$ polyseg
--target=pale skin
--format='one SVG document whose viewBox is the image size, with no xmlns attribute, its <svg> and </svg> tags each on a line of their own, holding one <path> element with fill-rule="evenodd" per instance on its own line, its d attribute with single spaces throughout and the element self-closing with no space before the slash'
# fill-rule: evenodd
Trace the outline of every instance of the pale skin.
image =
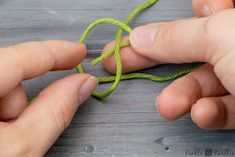
<svg viewBox="0 0 235 157">
<path fill-rule="evenodd" d="M 231 0 L 193 0 L 193 7 L 197 16 L 211 16 L 198 19 L 194 18 L 165 23 L 158 23 L 136 28 L 130 36 L 132 47 L 122 48 L 123 72 L 129 72 L 134 71 L 157 65 L 163 63 L 188 63 L 200 61 L 208 63 L 189 74 L 175 81 L 165 89 L 161 93 L 157 100 L 157 108 L 161 115 L 170 120 L 174 120 L 190 112 L 193 120 L 199 127 L 206 129 L 235 129 L 234 115 L 235 111 L 235 83 L 234 79 L 235 73 L 235 44 L 234 40 L 235 34 L 235 10 L 228 8 L 234 8 L 234 2 Z M 24 91 L 21 82 L 41 75 L 49 71 L 72 69 L 84 59 L 87 51 L 85 45 L 67 41 L 44 41 L 42 42 L 31 42 L 0 49 L 0 126 L 0 156 L 16 157 L 29 156 L 39 157 L 44 155 L 51 146 L 69 124 L 78 107 L 88 98 L 97 85 L 97 79 L 88 74 L 76 74 L 66 77 L 55 82 L 42 91 L 29 105 Z M 113 55 L 104 61 L 104 67 L 109 71 L 115 73 L 115 64 Z M 150 33 L 150 39 L 142 41 L 138 39 L 147 38 Z M 110 48 L 114 43 L 107 45 L 106 50 Z M 132 61 L 140 63 L 138 65 L 132 64 Z M 210 7 L 204 7 L 206 3 Z M 153 30 L 149 33 L 145 30 Z M 140 34 L 143 38 L 138 38 Z M 147 44 L 147 48 L 143 46 Z"/>
<path fill-rule="evenodd" d="M 72 69 L 84 59 L 87 51 L 85 45 L 66 41 L 44 41 L 42 42 L 31 42 L 0 49 L 0 77 L 0 121 L 0 156 L 15 157 L 38 157 L 43 156 L 67 126 L 69 125 L 72 118 L 77 109 L 90 95 L 97 85 L 97 79 L 87 74 L 75 74 L 61 79 L 55 82 L 42 91 L 29 105 L 24 91 L 21 84 L 22 80 L 25 80 L 39 76 L 49 71 Z"/>
<path fill-rule="evenodd" d="M 159 23 L 150 24 L 136 28 L 129 37 L 124 38 L 123 40 L 130 39 L 132 47 L 123 48 L 121 54 L 124 73 L 147 68 L 164 63 L 182 63 L 205 62 L 206 64 L 198 68 L 189 74 L 176 80 L 163 90 L 156 101 L 158 112 L 164 117 L 169 120 L 175 120 L 191 112 L 192 120 L 200 127 L 204 129 L 235 129 L 235 83 L 234 79 L 235 75 L 235 44 L 234 40 L 235 34 L 235 12 L 233 0 L 193 0 L 193 7 L 197 16 L 202 18 L 194 18 L 179 20 L 171 22 Z M 114 55 L 104 61 L 104 66 L 110 73 L 115 73 L 115 68 Z M 113 42 L 106 46 L 105 51 L 114 45 Z"/>
</svg>

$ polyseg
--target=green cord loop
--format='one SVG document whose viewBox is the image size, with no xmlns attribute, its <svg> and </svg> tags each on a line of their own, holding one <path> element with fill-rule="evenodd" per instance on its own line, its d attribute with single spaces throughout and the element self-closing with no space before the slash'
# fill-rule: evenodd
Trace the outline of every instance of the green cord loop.
<svg viewBox="0 0 235 157">
<path fill-rule="evenodd" d="M 160 76 L 143 73 L 134 73 L 126 74 L 122 75 L 122 66 L 120 53 L 120 49 L 124 47 L 130 46 L 130 41 L 121 42 L 121 39 L 123 31 L 124 30 L 129 33 L 131 33 L 132 29 L 128 26 L 131 21 L 135 18 L 137 14 L 141 12 L 155 4 L 158 0 L 148 0 L 148 1 L 142 4 L 135 9 L 128 17 L 124 22 L 110 18 L 103 18 L 98 20 L 94 22 L 90 25 L 88 27 L 83 34 L 80 40 L 80 43 L 84 43 L 90 31 L 94 29 L 97 26 L 106 23 L 117 25 L 119 28 L 116 34 L 115 45 L 114 47 L 103 54 L 102 55 L 91 62 L 91 65 L 95 66 L 96 65 L 100 63 L 106 58 L 112 54 L 115 54 L 116 66 L 117 67 L 116 72 L 116 76 L 102 77 L 98 77 L 99 83 L 105 83 L 114 82 L 111 87 L 102 93 L 95 91 L 92 95 L 97 98 L 104 98 L 108 96 L 114 92 L 118 86 L 121 80 L 126 80 L 139 78 L 140 79 L 148 79 L 153 81 L 157 81 L 159 82 L 172 80 L 188 73 L 192 71 L 194 69 L 188 69 L 177 72 L 168 76 Z M 81 73 L 84 73 L 85 71 L 84 67 L 81 64 L 77 66 L 77 71 Z"/>
</svg>

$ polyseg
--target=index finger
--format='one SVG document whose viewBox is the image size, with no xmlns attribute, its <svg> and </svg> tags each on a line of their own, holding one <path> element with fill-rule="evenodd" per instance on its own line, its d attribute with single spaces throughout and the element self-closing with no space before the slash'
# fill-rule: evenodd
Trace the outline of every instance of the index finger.
<svg viewBox="0 0 235 157">
<path fill-rule="evenodd" d="M 30 42 L 8 47 L 0 49 L 0 98 L 6 94 L 19 84 L 23 80 L 32 78 L 43 74 L 51 70 L 61 70 L 70 69 L 74 67 L 83 60 L 86 54 L 86 49 L 85 45 L 73 42 L 65 41 L 43 41 L 39 42 Z"/>
</svg>

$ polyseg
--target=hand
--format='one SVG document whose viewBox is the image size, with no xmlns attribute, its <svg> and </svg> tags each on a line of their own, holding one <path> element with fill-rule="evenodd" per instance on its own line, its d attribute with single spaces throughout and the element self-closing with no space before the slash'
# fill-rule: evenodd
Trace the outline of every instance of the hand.
<svg viewBox="0 0 235 157">
<path fill-rule="evenodd" d="M 51 70 L 61 70 L 70 69 L 74 67 L 83 60 L 86 54 L 86 50 L 85 46 L 77 43 L 62 41 L 47 41 L 43 42 L 31 42 L 10 47 L 0 49 L 0 132 L 0 156 L 14 157 L 31 156 L 39 157 L 44 155 L 45 153 L 63 131 L 69 124 L 77 108 L 86 100 L 97 85 L 97 79 L 87 74 L 75 74 L 56 81 L 40 93 L 29 105 L 24 91 L 20 81 L 33 78 L 43 74 Z"/>
<path fill-rule="evenodd" d="M 194 18 L 170 22 L 149 24 L 135 29 L 129 38 L 132 46 L 122 49 L 121 55 L 124 73 L 130 72 L 146 68 L 163 63 L 180 63 L 203 62 L 207 63 L 186 76 L 180 78 L 175 81 L 165 89 L 161 93 L 157 100 L 157 108 L 161 115 L 170 120 L 175 120 L 190 112 L 193 120 L 199 127 L 206 129 L 235 129 L 235 80 L 234 81 L 235 73 L 235 41 L 233 40 L 235 37 L 235 9 L 228 9 L 212 16 L 201 18 Z M 115 64 L 114 57 L 112 55 L 104 61 L 104 67 L 110 72 L 115 73 Z M 207 2 L 216 9 L 215 5 L 223 0 L 208 0 Z M 106 46 L 105 51 L 115 44 L 111 43 Z M 195 11 L 199 6 L 195 1 L 194 5 Z M 226 2 L 233 5 L 232 1 L 223 1 Z M 197 14 L 203 15 L 199 10 Z M 198 4 L 204 2 L 198 0 Z"/>
</svg>

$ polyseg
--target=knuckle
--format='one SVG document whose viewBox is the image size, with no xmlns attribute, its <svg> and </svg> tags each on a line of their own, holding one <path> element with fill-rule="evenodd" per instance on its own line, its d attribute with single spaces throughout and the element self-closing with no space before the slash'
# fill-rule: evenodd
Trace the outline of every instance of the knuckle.
<svg viewBox="0 0 235 157">
<path fill-rule="evenodd" d="M 45 61 L 47 61 L 47 63 L 50 63 L 50 68 L 54 68 L 53 67 L 56 63 L 56 58 L 55 54 L 54 54 L 52 49 L 51 49 L 49 45 L 44 42 L 32 42 L 32 45 L 34 45 L 34 47 L 38 47 L 38 49 L 40 49 L 39 53 L 43 53 L 44 54 L 39 56 L 43 57 L 40 61 L 39 59 L 38 66 L 39 67 L 41 65 L 45 64 Z"/>
<path fill-rule="evenodd" d="M 231 62 L 230 58 L 234 58 L 232 54 L 233 53 L 226 53 L 224 56 L 217 60 L 217 61 L 214 66 L 214 69 L 215 73 L 220 80 L 222 81 L 227 80 L 229 83 L 228 78 L 229 77 L 230 79 L 232 72 L 233 74 L 233 70 L 231 70 L 231 68 L 227 66 L 226 65 Z M 227 73 L 229 74 L 231 75 L 227 75 Z"/>
<path fill-rule="evenodd" d="M 39 69 L 46 69 L 43 67 L 48 67 L 53 68 L 53 67 L 56 63 L 56 57 L 52 50 L 51 49 L 46 43 L 42 42 L 40 42 L 32 41 L 25 44 L 19 44 L 8 48 L 14 53 L 16 59 L 15 60 L 14 66 L 17 65 L 18 70 L 22 71 L 20 73 L 22 76 L 27 78 L 27 74 L 35 73 L 38 71 L 43 71 Z M 35 65 L 33 69 L 27 65 L 29 65 L 29 63 L 32 63 L 32 65 Z M 48 66 L 44 66 L 45 64 L 49 64 Z M 36 58 L 36 62 L 35 60 Z"/>
<path fill-rule="evenodd" d="M 176 48 L 175 40 L 176 41 L 178 37 L 177 29 L 176 28 L 178 24 L 177 20 L 166 24 L 161 24 L 157 26 L 158 28 L 157 34 L 154 41 L 154 49 L 155 53 L 160 54 L 157 56 L 161 59 L 162 58 L 167 58 L 168 53 L 165 53 L 166 47 L 168 47 L 168 45 L 171 45 L 171 50 L 177 49 Z"/>
<path fill-rule="evenodd" d="M 51 59 L 55 59 L 56 58 L 54 53 L 53 52 L 52 48 L 45 42 L 33 42 L 39 47 L 41 47 L 39 48 L 43 50 L 41 51 L 48 52 L 44 54 L 48 56 L 47 57 Z"/>
<path fill-rule="evenodd" d="M 206 18 L 204 22 L 203 20 L 202 29 L 202 38 L 203 44 L 202 42 L 205 52 L 205 59 L 209 58 L 208 57 L 208 52 L 214 51 L 212 49 L 214 49 L 214 45 L 213 48 L 211 46 L 212 44 L 213 46 L 215 42 L 215 39 L 213 29 L 214 29 L 213 26 L 214 28 L 213 22 L 214 24 L 214 17 L 211 16 L 211 17 Z"/>
<path fill-rule="evenodd" d="M 165 35 L 166 33 L 165 39 L 165 43 L 167 43 L 172 46 L 172 49 L 174 53 L 177 48 L 178 47 L 177 44 L 175 44 L 178 39 L 179 41 L 179 37 L 181 36 L 179 33 L 178 28 L 181 27 L 181 22 L 179 21 L 174 21 L 170 23 L 166 28 L 164 32 Z"/>
<path fill-rule="evenodd" d="M 225 53 L 225 55 L 219 59 L 216 63 L 214 67 L 214 70 L 216 75 L 220 80 L 222 84 L 228 92 L 232 94 L 233 95 L 235 95 L 235 88 L 234 90 L 235 82 L 234 83 L 233 79 L 235 75 L 234 66 L 233 61 L 235 57 L 235 55 L 234 51 L 230 51 L 230 52 Z"/>
<path fill-rule="evenodd" d="M 73 109 L 72 106 L 73 106 L 72 103 L 74 102 L 65 101 L 66 98 L 61 97 L 60 102 L 54 102 L 58 104 L 58 106 L 56 106 L 56 108 L 52 110 L 53 112 L 53 116 L 54 122 L 56 126 L 59 130 L 63 130 L 67 128 L 70 124 L 71 120 L 71 116 L 73 116 L 71 114 Z"/>
<path fill-rule="evenodd" d="M 69 126 L 70 122 L 71 113 L 73 108 L 71 107 L 73 106 L 72 104 L 73 102 L 68 100 L 66 97 L 66 96 L 61 95 L 60 98 L 61 99 L 53 99 L 53 104 L 47 104 L 50 109 L 48 109 L 48 111 L 57 130 L 63 130 L 67 128 Z M 47 98 L 51 97 L 51 93 L 47 91 L 43 91 L 38 95 L 37 99 L 40 100 L 42 100 L 42 98 Z"/>
<path fill-rule="evenodd" d="M 23 78 L 23 75 L 26 70 L 25 71 L 26 64 L 24 63 L 28 63 L 22 60 L 25 58 L 23 55 L 24 50 L 22 46 L 18 45 L 15 46 L 9 47 L 9 50 L 15 54 L 14 56 L 15 58 L 14 63 L 10 64 L 10 66 L 16 66 L 18 71 L 20 72 L 16 73 L 17 74 L 21 75 L 20 76 L 20 78 Z"/>
<path fill-rule="evenodd" d="M 227 11 L 221 12 L 213 16 L 206 18 L 203 25 L 203 39 L 205 50 L 205 60 L 213 65 L 215 65 L 225 54 L 227 52 L 233 48 L 234 46 L 234 41 L 231 41 L 227 42 L 229 38 L 234 38 L 235 36 L 234 26 L 235 24 L 235 11 L 229 10 Z M 226 44 L 222 44 L 220 43 L 225 43 L 226 41 Z"/>
</svg>

